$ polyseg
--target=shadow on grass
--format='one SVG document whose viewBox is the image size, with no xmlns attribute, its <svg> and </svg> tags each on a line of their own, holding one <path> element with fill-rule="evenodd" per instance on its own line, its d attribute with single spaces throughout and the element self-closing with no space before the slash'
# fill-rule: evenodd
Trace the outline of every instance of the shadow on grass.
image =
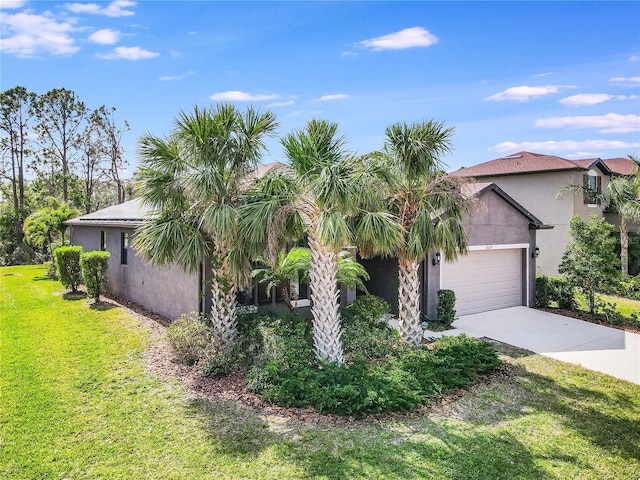
<svg viewBox="0 0 640 480">
<path fill-rule="evenodd" d="M 45 275 L 41 275 L 33 277 L 33 281 L 54 281 L 58 280 L 56 278 Z"/>
<path fill-rule="evenodd" d="M 63 300 L 71 301 L 86 300 L 87 297 L 85 292 L 65 292 L 62 296 Z"/>
<path fill-rule="evenodd" d="M 470 477 L 492 479 L 545 478 L 546 472 L 535 464 L 535 458 L 531 451 L 508 432 L 486 433 L 463 427 L 462 431 L 441 426 L 428 420 L 421 422 L 421 431 L 407 436 L 400 435 L 390 427 L 362 423 L 338 426 L 283 419 L 275 432 L 256 412 L 233 401 L 197 399 L 189 405 L 193 413 L 203 417 L 208 435 L 216 449 L 222 454 L 234 457 L 254 458 L 266 450 L 271 450 L 283 464 L 292 464 L 303 470 L 305 478 L 431 478 L 466 479 Z M 575 463 L 575 458 L 563 460 Z"/>
<path fill-rule="evenodd" d="M 556 364 L 570 373 L 564 376 L 554 375 L 559 379 L 572 379 L 566 383 L 543 374 L 533 372 L 518 364 L 511 364 L 507 367 L 511 372 L 511 380 L 481 387 L 462 400 L 455 407 L 462 418 L 478 425 L 496 424 L 508 418 L 529 415 L 533 412 L 550 413 L 567 427 L 604 450 L 627 459 L 640 459 L 640 395 L 631 395 L 618 389 L 619 381 L 597 373 L 541 356 L 536 360 L 531 352 L 500 343 L 497 348 L 500 353 L 515 360 L 532 356 L 524 362 L 539 362 L 540 368 L 545 371 Z M 607 389 L 606 384 L 610 381 L 612 386 Z"/>
<path fill-rule="evenodd" d="M 112 304 L 101 302 L 94 302 L 89 305 L 90 309 L 98 311 L 108 311 L 118 307 Z"/>
<path fill-rule="evenodd" d="M 269 431 L 268 425 L 257 415 L 249 409 L 240 405 L 236 401 L 226 400 L 210 400 L 196 399 L 189 405 L 192 410 L 204 416 L 208 435 L 217 443 L 221 453 L 232 455 L 247 455 L 254 456 L 264 449 L 277 442 L 277 436 Z"/>
</svg>

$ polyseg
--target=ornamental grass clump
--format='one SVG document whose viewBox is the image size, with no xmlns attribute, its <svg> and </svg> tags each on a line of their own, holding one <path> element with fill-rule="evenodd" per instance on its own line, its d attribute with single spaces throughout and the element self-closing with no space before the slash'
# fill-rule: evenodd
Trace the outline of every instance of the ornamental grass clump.
<svg viewBox="0 0 640 480">
<path fill-rule="evenodd" d="M 100 295 L 106 292 L 106 274 L 110 253 L 105 251 L 93 251 L 89 252 L 85 252 L 80 255 L 79 263 L 81 268 L 84 279 L 87 292 L 95 301 L 95 303 L 99 303 L 100 299 Z"/>
<path fill-rule="evenodd" d="M 77 293 L 79 285 L 81 285 L 83 280 L 80 264 L 80 256 L 83 249 L 79 246 L 64 246 L 54 250 L 55 261 L 56 261 L 58 268 L 58 276 L 61 283 L 67 288 L 71 289 L 72 293 Z"/>
</svg>

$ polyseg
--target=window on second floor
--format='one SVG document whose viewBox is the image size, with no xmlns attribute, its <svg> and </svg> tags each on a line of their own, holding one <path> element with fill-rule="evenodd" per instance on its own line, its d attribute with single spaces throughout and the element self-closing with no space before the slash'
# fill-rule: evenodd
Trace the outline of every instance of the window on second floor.
<svg viewBox="0 0 640 480">
<path fill-rule="evenodd" d="M 591 206 L 600 205 L 601 183 L 601 177 L 590 173 L 583 176 L 583 185 L 585 190 L 584 197 L 584 203 Z"/>
</svg>

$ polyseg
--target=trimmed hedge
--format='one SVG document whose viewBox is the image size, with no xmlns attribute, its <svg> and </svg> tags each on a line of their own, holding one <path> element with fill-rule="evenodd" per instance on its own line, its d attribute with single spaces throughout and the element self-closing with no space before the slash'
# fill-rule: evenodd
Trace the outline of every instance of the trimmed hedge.
<svg viewBox="0 0 640 480">
<path fill-rule="evenodd" d="M 105 251 L 91 251 L 82 253 L 79 261 L 88 294 L 94 299 L 96 303 L 99 302 L 100 295 L 106 291 L 106 274 L 110 253 Z"/>
<path fill-rule="evenodd" d="M 437 304 L 437 321 L 447 327 L 451 325 L 455 319 L 456 314 L 455 307 L 456 298 L 453 290 L 442 289 L 437 292 L 438 303 Z"/>
<path fill-rule="evenodd" d="M 65 246 L 54 249 L 55 262 L 56 260 L 58 271 L 58 277 L 60 281 L 66 288 L 70 288 L 73 293 L 77 293 L 78 286 L 82 284 L 83 279 L 80 264 L 80 256 L 83 250 L 81 246 Z"/>
</svg>

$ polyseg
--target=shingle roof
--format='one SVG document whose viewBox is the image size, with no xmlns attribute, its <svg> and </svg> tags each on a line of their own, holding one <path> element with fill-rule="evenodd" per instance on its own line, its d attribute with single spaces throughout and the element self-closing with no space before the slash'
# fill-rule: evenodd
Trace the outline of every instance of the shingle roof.
<svg viewBox="0 0 640 480">
<path fill-rule="evenodd" d="M 612 172 L 621 175 L 631 175 L 635 174 L 638 167 L 636 163 L 632 160 L 628 158 L 613 158 L 609 159 L 603 159 L 604 163 L 609 167 Z"/>
<path fill-rule="evenodd" d="M 601 169 L 624 175 L 629 175 L 635 173 L 635 164 L 632 160 L 621 158 L 603 160 L 596 158 L 573 160 L 565 159 L 557 156 L 540 154 L 528 152 L 519 152 L 507 156 L 455 171 L 452 175 L 467 177 L 481 177 L 503 175 L 512 175 L 555 171 L 578 170 L 587 170 L 598 164 Z"/>
<path fill-rule="evenodd" d="M 153 211 L 148 205 L 143 204 L 142 199 L 136 198 L 121 204 L 114 205 L 80 217 L 64 222 L 69 225 L 76 225 L 127 226 L 133 228 L 142 225 L 144 222 Z M 259 178 L 263 176 L 270 170 L 285 166 L 279 162 L 259 165 L 256 169 L 253 176 Z"/>
</svg>

